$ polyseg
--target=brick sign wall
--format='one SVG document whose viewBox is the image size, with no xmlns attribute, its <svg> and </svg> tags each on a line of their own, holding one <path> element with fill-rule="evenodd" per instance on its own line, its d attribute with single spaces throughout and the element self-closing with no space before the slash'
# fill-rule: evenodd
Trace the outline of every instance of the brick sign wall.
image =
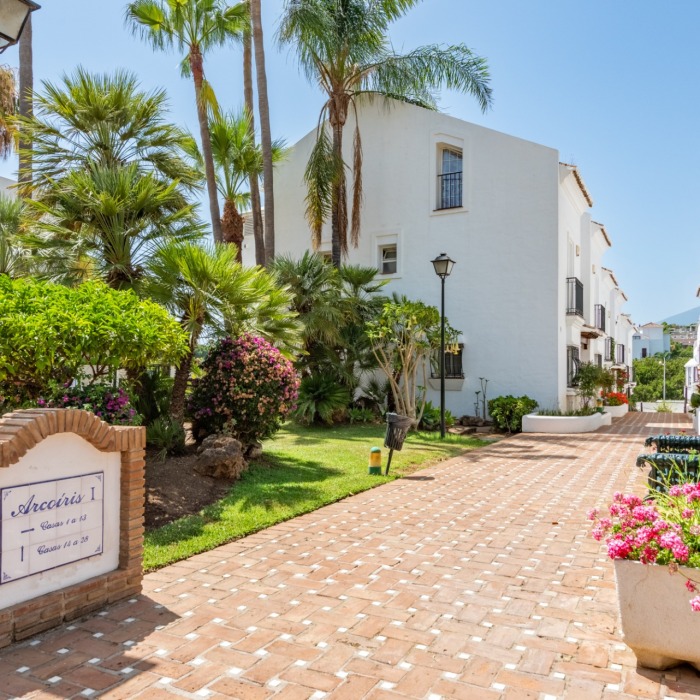
<svg viewBox="0 0 700 700">
<path fill-rule="evenodd" d="M 145 428 L 110 426 L 85 410 L 37 409 L 12 413 L 0 418 L 0 647 L 4 646 L 99 608 L 105 604 L 140 593 L 142 577 L 143 525 L 145 488 L 144 469 Z"/>
</svg>

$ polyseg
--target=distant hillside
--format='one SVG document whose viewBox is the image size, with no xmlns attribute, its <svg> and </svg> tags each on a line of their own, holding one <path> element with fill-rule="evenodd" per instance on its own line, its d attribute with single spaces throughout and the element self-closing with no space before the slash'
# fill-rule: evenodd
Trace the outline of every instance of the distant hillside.
<svg viewBox="0 0 700 700">
<path fill-rule="evenodd" d="M 686 311 L 666 318 L 659 322 L 665 322 L 669 324 L 684 326 L 697 323 L 700 315 L 700 306 L 690 309 Z"/>
</svg>

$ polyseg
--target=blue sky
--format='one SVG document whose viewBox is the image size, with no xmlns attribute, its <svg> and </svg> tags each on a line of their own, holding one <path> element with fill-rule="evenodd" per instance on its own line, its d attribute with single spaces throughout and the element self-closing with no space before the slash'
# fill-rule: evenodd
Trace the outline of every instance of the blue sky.
<svg viewBox="0 0 700 700">
<path fill-rule="evenodd" d="M 463 42 L 489 60 L 495 99 L 493 109 L 483 115 L 470 97 L 443 93 L 440 109 L 456 117 L 558 149 L 562 160 L 578 165 L 594 202 L 593 218 L 604 224 L 614 244 L 604 260 L 629 298 L 626 309 L 638 324 L 660 319 L 699 304 L 694 294 L 700 284 L 700 237 L 697 233 L 700 206 L 698 165 L 698 89 L 700 5 L 696 0 L 657 1 L 589 0 L 583 3 L 570 0 L 426 0 L 393 26 L 391 37 L 396 50 L 407 50 L 422 44 Z M 124 0 L 45 0 L 34 16 L 35 82 L 54 80 L 81 64 L 94 71 L 133 70 L 145 88 L 165 87 L 171 100 L 172 120 L 198 133 L 191 82 L 180 77 L 177 55 L 156 53 L 129 32 L 123 23 Z M 322 101 L 321 94 L 300 75 L 292 56 L 275 48 L 274 35 L 283 0 L 263 0 L 273 136 L 292 144 L 314 127 Z M 241 48 L 232 48 L 209 56 L 204 68 L 225 108 L 238 108 L 242 102 Z M 16 164 L 11 160 L 0 164 L 0 174 L 12 177 Z M 6 63 L 17 64 L 17 49 L 12 47 L 2 56 Z"/>
</svg>

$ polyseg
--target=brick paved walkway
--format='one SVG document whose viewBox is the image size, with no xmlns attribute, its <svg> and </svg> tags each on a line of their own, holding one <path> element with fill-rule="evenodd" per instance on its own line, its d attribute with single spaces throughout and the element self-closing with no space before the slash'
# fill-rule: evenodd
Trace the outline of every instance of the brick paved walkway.
<svg viewBox="0 0 700 700">
<path fill-rule="evenodd" d="M 613 570 L 598 544 L 588 536 L 587 510 L 606 504 L 614 490 L 643 489 L 643 474 L 632 465 L 646 435 L 688 425 L 685 415 L 631 414 L 593 435 L 522 435 L 444 463 L 146 576 L 143 596 L 0 652 L 0 697 L 69 698 L 194 698 L 385 700 L 404 698 L 510 699 L 700 698 L 700 676 L 688 666 L 665 672 L 639 671 L 619 635 Z"/>
</svg>

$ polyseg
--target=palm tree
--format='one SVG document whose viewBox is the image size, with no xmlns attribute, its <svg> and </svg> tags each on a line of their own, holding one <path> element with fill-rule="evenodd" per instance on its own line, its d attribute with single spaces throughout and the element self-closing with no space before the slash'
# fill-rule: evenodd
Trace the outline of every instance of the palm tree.
<svg viewBox="0 0 700 700">
<path fill-rule="evenodd" d="M 245 112 L 238 114 L 228 113 L 214 117 L 210 122 L 211 148 L 216 168 L 218 190 L 224 202 L 224 211 L 221 223 L 222 227 L 223 242 L 236 244 L 238 251 L 238 262 L 242 262 L 241 255 L 244 221 L 238 209 L 250 205 L 251 195 L 245 189 L 263 173 L 263 158 L 261 148 L 256 145 L 254 137 L 251 131 L 249 119 Z M 273 146 L 273 158 L 276 163 L 285 156 L 283 141 L 274 141 Z M 196 154 L 197 160 L 201 160 L 201 155 Z"/>
<path fill-rule="evenodd" d="M 273 172 L 273 146 L 271 134 L 263 36 L 261 16 L 261 0 L 250 0 L 250 9 L 254 44 L 258 100 L 264 168 L 263 184 L 264 188 L 264 232 L 266 265 L 270 265 L 275 256 L 275 230 Z"/>
<path fill-rule="evenodd" d="M 59 187 L 43 191 L 40 198 L 26 201 L 34 220 L 31 233 L 25 237 L 25 243 L 35 250 L 39 276 L 67 284 L 76 284 L 88 278 L 99 278 L 115 289 L 138 288 L 144 276 L 147 262 L 159 246 L 173 238 L 195 238 L 203 235 L 203 229 L 194 221 L 193 206 L 183 206 L 177 179 L 166 185 L 154 173 L 141 173 L 136 162 L 122 167 L 90 164 L 86 168 L 69 172 L 62 180 Z"/>
<path fill-rule="evenodd" d="M 32 96 L 34 88 L 33 75 L 33 48 L 32 15 L 28 14 L 19 44 L 19 113 L 24 117 L 30 117 L 33 110 L 33 100 Z M 19 172 L 23 182 L 28 182 L 30 186 L 32 178 L 31 153 L 31 144 L 22 139 L 20 143 L 20 159 Z"/>
<path fill-rule="evenodd" d="M 332 262 L 338 268 L 348 249 L 348 213 L 345 164 L 343 160 L 343 130 L 350 112 L 354 112 L 356 120 L 352 161 L 353 184 L 350 240 L 356 246 L 359 238 L 362 191 L 362 154 L 360 133 L 357 121 L 357 102 L 359 97 L 383 96 L 435 109 L 436 105 L 432 91 L 441 86 L 473 94 L 484 111 L 490 106 L 492 97 L 486 60 L 475 55 L 463 44 L 449 46 L 429 45 L 399 56 L 392 50 L 387 34 L 390 23 L 405 14 L 418 0 L 287 0 L 279 31 L 280 43 L 295 48 L 302 69 L 311 82 L 317 83 L 327 98 L 320 113 L 317 137 L 304 177 L 308 189 L 306 216 L 312 231 L 312 243 L 318 247 L 323 225 L 330 215 L 332 226 Z"/>
<path fill-rule="evenodd" d="M 213 92 L 205 79 L 203 61 L 204 55 L 209 49 L 223 45 L 233 38 L 241 38 L 247 26 L 248 6 L 246 1 L 228 7 L 218 0 L 136 0 L 127 6 L 127 19 L 134 31 L 139 33 L 157 49 L 176 47 L 187 54 L 181 63 L 183 75 L 193 78 L 202 149 L 204 160 L 214 241 L 222 242 L 222 233 L 213 159 L 211 150 L 207 111 L 207 105 L 218 110 Z"/>
<path fill-rule="evenodd" d="M 171 416 L 181 423 L 184 417 L 185 396 L 197 344 L 205 331 L 237 333 L 250 330 L 269 336 L 269 331 L 280 333 L 287 340 L 293 339 L 297 327 L 288 309 L 290 302 L 289 294 L 275 285 L 271 277 L 262 268 L 244 268 L 236 262 L 236 246 L 219 245 L 215 247 L 173 242 L 160 248 L 150 261 L 148 281 L 144 289 L 149 296 L 165 306 L 178 318 L 189 337 L 189 351 L 176 370 L 170 406 Z"/>
<path fill-rule="evenodd" d="M 61 83 L 43 82 L 43 92 L 34 95 L 34 115 L 18 119 L 25 140 L 31 144 L 34 190 L 55 189 L 70 172 L 82 171 L 90 165 L 105 167 L 121 167 L 135 163 L 140 173 L 151 173 L 166 185 L 177 179 L 183 197 L 200 184 L 200 172 L 192 166 L 187 153 L 193 139 L 187 133 L 166 121 L 167 99 L 164 90 L 149 92 L 140 91 L 137 78 L 128 72 L 118 71 L 113 74 L 92 74 L 80 66 L 73 75 L 63 77 Z"/>
<path fill-rule="evenodd" d="M 12 116 L 16 113 L 17 107 L 17 83 L 14 69 L 9 66 L 5 65 L 0 67 L 0 158 L 6 159 L 13 151 L 16 128 Z"/>
<path fill-rule="evenodd" d="M 252 219 L 255 248 L 256 264 L 260 266 L 266 265 L 265 255 L 264 232 L 258 178 L 251 178 L 250 183 Z M 243 71 L 245 108 L 249 118 L 251 138 L 255 140 L 254 109 L 252 75 L 252 29 L 244 34 L 243 47 Z"/>
<path fill-rule="evenodd" d="M 0 275 L 6 275 L 11 278 L 23 277 L 28 273 L 30 266 L 30 252 L 22 244 L 20 238 L 24 217 L 24 204 L 21 199 L 0 195 Z"/>
</svg>

